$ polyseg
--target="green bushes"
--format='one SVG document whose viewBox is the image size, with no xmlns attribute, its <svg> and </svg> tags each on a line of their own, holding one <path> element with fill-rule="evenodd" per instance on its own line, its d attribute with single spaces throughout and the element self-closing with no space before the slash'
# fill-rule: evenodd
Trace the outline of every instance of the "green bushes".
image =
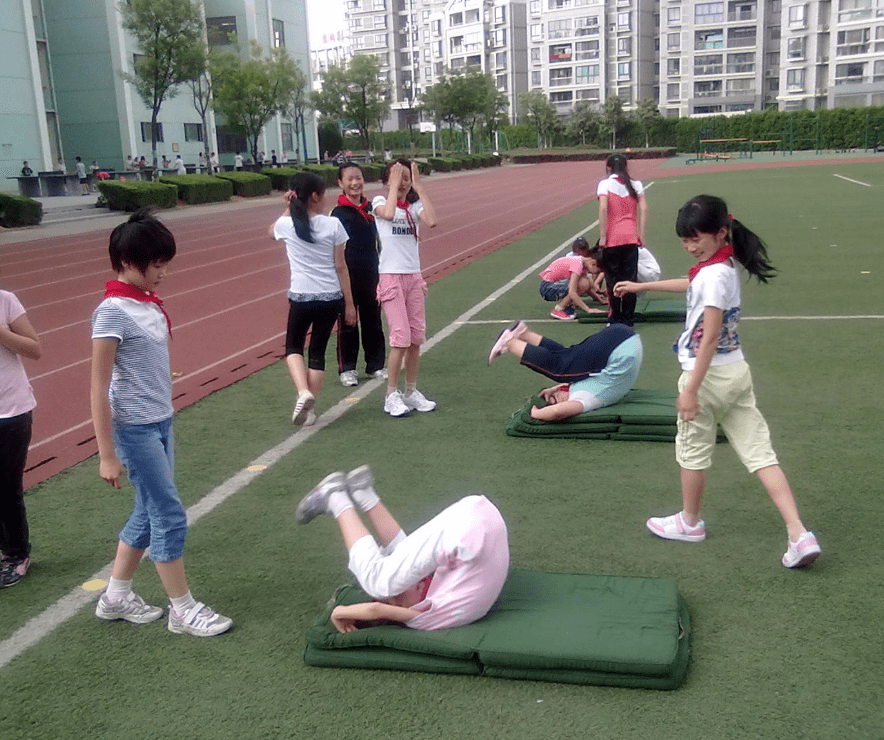
<svg viewBox="0 0 884 740">
<path fill-rule="evenodd" d="M 242 197 L 253 197 L 271 194 L 272 187 L 272 183 L 270 178 L 261 174 L 249 172 L 219 172 L 214 176 L 219 178 L 229 180 L 233 185 L 233 194 Z"/>
<path fill-rule="evenodd" d="M 336 184 L 338 175 L 338 166 L 309 164 L 308 165 L 304 165 L 303 170 L 316 174 L 323 178 L 325 182 L 328 186 L 332 186 Z"/>
<path fill-rule="evenodd" d="M 605 160 L 614 153 L 624 154 L 629 160 L 642 159 L 665 158 L 673 156 L 677 153 L 674 148 L 663 148 L 645 149 L 618 150 L 557 150 L 551 149 L 539 151 L 532 151 L 518 152 L 511 154 L 512 162 L 518 164 L 532 164 L 550 162 L 577 161 L 592 161 Z"/>
<path fill-rule="evenodd" d="M 8 228 L 24 226 L 38 225 L 42 221 L 43 209 L 42 204 L 38 201 L 19 195 L 0 194 L 0 226 Z"/>
<path fill-rule="evenodd" d="M 287 168 L 266 168 L 262 169 L 260 174 L 270 179 L 273 189 L 281 191 L 287 191 L 291 177 L 301 170 L 293 167 Z"/>
<path fill-rule="evenodd" d="M 231 180 L 207 175 L 192 174 L 163 177 L 159 178 L 159 183 L 174 185 L 177 189 L 177 194 L 179 199 L 191 205 L 229 200 L 233 193 L 234 187 Z"/>
<path fill-rule="evenodd" d="M 98 183 L 98 188 L 111 210 L 135 211 L 145 206 L 152 205 L 164 208 L 172 208 L 177 205 L 178 195 L 178 190 L 173 184 L 158 183 L 143 181 L 122 182 L 118 181 L 107 181 Z"/>
<path fill-rule="evenodd" d="M 450 172 L 452 169 L 452 162 L 450 159 L 442 157 L 430 157 L 427 161 L 430 166 L 434 171 L 443 172 Z"/>
<path fill-rule="evenodd" d="M 364 175 L 365 182 L 379 182 L 382 176 L 386 165 L 381 163 L 371 162 L 369 163 L 361 164 Z"/>
</svg>

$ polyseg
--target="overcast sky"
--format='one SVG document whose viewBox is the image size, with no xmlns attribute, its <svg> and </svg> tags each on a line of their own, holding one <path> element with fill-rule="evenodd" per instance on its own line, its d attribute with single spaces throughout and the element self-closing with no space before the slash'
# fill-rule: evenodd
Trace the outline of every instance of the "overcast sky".
<svg viewBox="0 0 884 740">
<path fill-rule="evenodd" d="M 330 45 L 330 37 L 344 30 L 344 13 L 342 0 L 307 0 L 307 7 L 310 45 L 313 50 Z M 323 36 L 327 37 L 324 43 Z"/>
</svg>

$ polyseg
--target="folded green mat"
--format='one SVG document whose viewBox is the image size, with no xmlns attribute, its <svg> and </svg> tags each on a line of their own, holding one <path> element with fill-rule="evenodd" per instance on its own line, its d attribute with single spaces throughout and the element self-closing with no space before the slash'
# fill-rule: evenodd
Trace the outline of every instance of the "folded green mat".
<svg viewBox="0 0 884 740">
<path fill-rule="evenodd" d="M 369 600 L 355 583 L 340 587 L 320 618 L 306 633 L 305 663 L 312 666 L 408 670 L 422 672 L 493 676 L 503 678 L 672 690 L 681 685 L 687 672 L 689 652 L 689 616 L 674 579 L 625 577 L 581 574 L 553 574 L 513 568 L 499 598 L 486 617 L 471 625 L 426 633 L 397 625 L 372 626 L 341 635 L 327 621 L 333 606 Z"/>
<path fill-rule="evenodd" d="M 636 323 L 646 322 L 669 323 L 684 322 L 686 315 L 686 302 L 684 298 L 640 298 L 637 302 L 634 318 Z M 580 309 L 576 309 L 576 315 L 580 323 L 607 323 L 608 318 L 606 313 L 596 314 L 590 314 Z"/>
<path fill-rule="evenodd" d="M 531 398 L 509 418 L 504 427 L 509 436 L 522 437 L 633 441 L 650 441 L 671 443 L 675 441 L 677 413 L 675 409 L 677 391 L 669 389 L 648 390 L 642 389 L 632 389 L 626 396 L 614 405 L 593 411 L 587 412 L 556 422 L 541 421 L 530 417 L 531 406 L 544 406 L 543 400 L 538 397 Z M 726 441 L 726 437 L 719 431 L 717 442 Z"/>
</svg>

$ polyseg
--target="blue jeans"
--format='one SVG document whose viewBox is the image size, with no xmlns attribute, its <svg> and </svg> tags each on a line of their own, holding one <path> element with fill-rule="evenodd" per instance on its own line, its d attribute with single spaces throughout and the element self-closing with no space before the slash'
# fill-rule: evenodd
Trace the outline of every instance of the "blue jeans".
<svg viewBox="0 0 884 740">
<path fill-rule="evenodd" d="M 149 424 L 114 424 L 114 445 L 119 460 L 126 469 L 130 482 L 135 490 L 133 511 L 119 535 L 119 540 L 135 549 L 150 549 L 149 558 L 156 562 L 170 562 L 182 557 L 183 545 L 187 528 L 186 513 L 173 480 L 174 453 L 173 449 L 172 418 Z"/>
</svg>

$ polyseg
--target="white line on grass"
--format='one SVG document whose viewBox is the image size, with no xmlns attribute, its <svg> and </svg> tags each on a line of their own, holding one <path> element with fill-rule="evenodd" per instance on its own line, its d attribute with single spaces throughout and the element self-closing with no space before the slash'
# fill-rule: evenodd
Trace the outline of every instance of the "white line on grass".
<svg viewBox="0 0 884 740">
<path fill-rule="evenodd" d="M 842 175 L 834 174 L 834 176 L 841 179 L 849 182 L 867 187 L 872 187 L 872 185 L 868 183 L 853 179 Z"/>
<path fill-rule="evenodd" d="M 350 408 L 386 382 L 378 379 L 369 381 L 317 418 L 316 425 L 301 429 L 279 444 L 264 453 L 187 509 L 188 526 L 192 526 L 203 517 L 255 480 L 265 470 L 307 441 L 316 433 L 344 415 Z M 81 609 L 95 600 L 99 592 L 85 590 L 82 586 L 78 586 L 34 617 L 0 643 L 0 669 L 70 619 Z M 469 323 L 473 316 L 491 304 L 558 255 L 576 239 L 597 225 L 597 221 L 578 232 L 474 306 L 462 314 L 428 340 L 421 348 L 421 354 L 431 349 L 462 326 Z M 84 581 L 108 579 L 113 563 L 109 563 Z"/>
</svg>

